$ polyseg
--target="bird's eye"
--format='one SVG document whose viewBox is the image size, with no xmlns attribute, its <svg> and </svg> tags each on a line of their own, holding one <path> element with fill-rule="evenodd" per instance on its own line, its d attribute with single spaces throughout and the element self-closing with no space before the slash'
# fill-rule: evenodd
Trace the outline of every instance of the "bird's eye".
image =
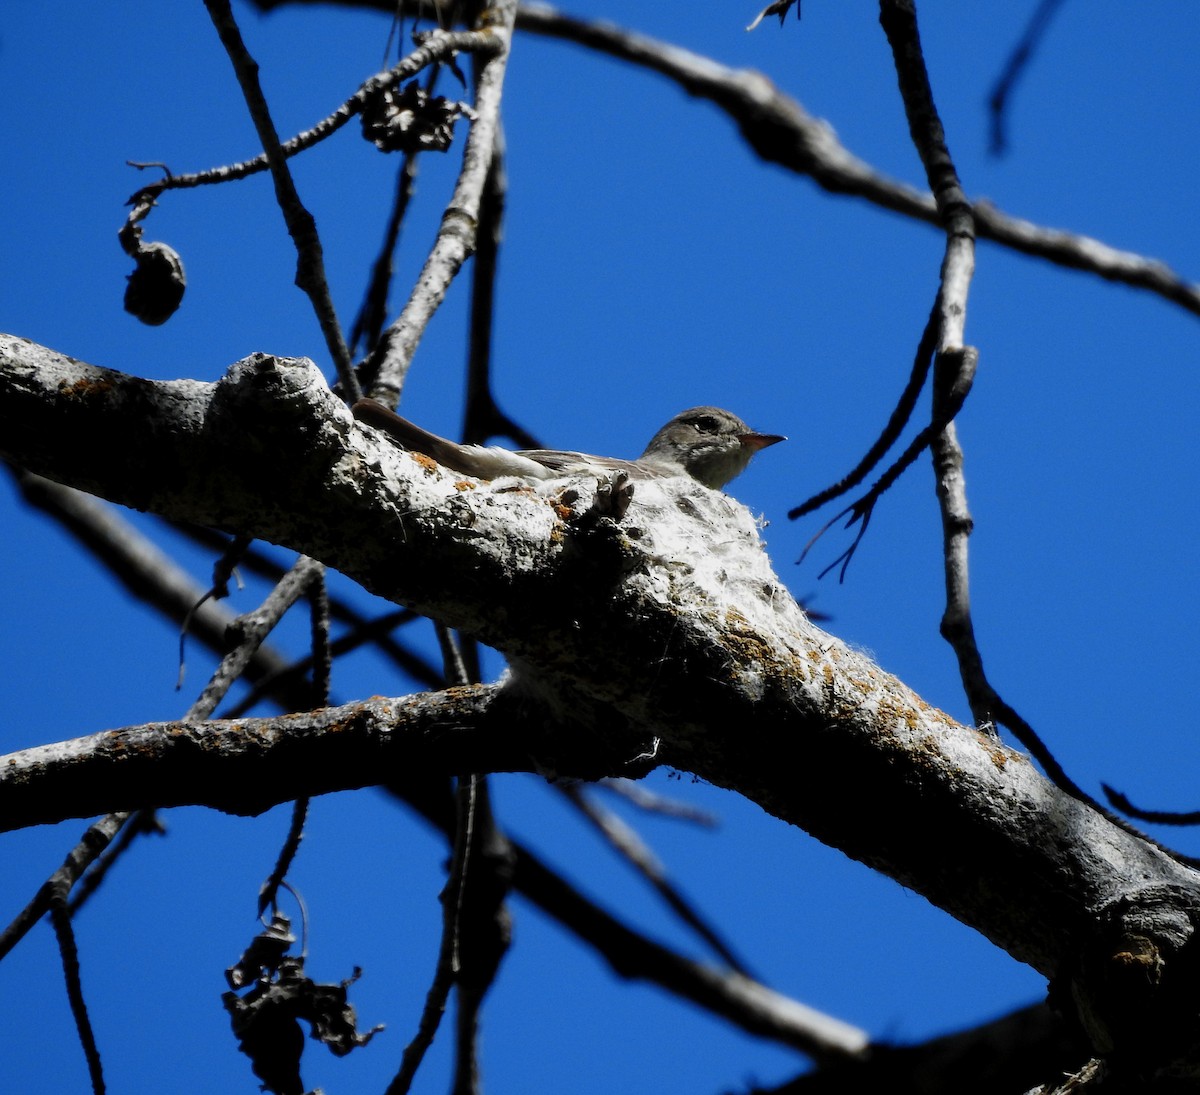
<svg viewBox="0 0 1200 1095">
<path fill-rule="evenodd" d="M 716 418 L 711 415 L 704 414 L 696 416 L 692 421 L 696 429 L 702 433 L 717 433 L 719 430 L 719 424 Z"/>
</svg>

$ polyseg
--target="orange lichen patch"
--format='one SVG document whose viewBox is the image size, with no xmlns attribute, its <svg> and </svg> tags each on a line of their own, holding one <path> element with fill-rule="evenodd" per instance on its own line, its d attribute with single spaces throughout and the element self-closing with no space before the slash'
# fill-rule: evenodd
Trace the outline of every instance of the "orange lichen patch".
<svg viewBox="0 0 1200 1095">
<path fill-rule="evenodd" d="M 352 712 L 345 716 L 334 720 L 326 724 L 324 731 L 327 733 L 339 733 L 354 727 L 355 717 L 356 712 Z"/>
<path fill-rule="evenodd" d="M 559 520 L 566 521 L 571 517 L 572 511 L 570 507 L 558 501 L 552 502 L 552 508 Z"/>
<path fill-rule="evenodd" d="M 998 742 L 989 736 L 977 731 L 980 737 L 984 739 L 983 743 L 994 766 L 999 770 L 1003 770 L 1011 758 L 1012 754 Z"/>
<path fill-rule="evenodd" d="M 465 699 L 484 692 L 486 688 L 479 684 L 468 684 L 464 685 L 454 685 L 441 690 L 440 694 L 443 698 L 450 699 Z"/>
<path fill-rule="evenodd" d="M 109 377 L 81 377 L 72 383 L 61 381 L 58 386 L 59 393 L 67 398 L 82 399 L 98 395 L 105 395 L 115 387 L 115 381 Z"/>
<path fill-rule="evenodd" d="M 474 490 L 478 485 L 475 481 L 467 480 L 459 480 L 454 483 L 454 488 L 458 491 Z"/>
<path fill-rule="evenodd" d="M 412 459 L 428 471 L 436 471 L 440 466 L 435 460 L 425 454 L 417 452 L 409 452 Z"/>
<path fill-rule="evenodd" d="M 737 608 L 731 607 L 726 610 L 725 617 L 726 630 L 723 643 L 734 659 L 736 664 L 755 663 L 762 664 L 772 660 L 772 648 L 750 624 L 746 617 Z"/>
</svg>

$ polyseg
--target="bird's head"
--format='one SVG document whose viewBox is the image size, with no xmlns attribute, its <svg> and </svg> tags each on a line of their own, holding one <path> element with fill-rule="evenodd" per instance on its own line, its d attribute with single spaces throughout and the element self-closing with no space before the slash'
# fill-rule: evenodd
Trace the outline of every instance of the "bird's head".
<svg viewBox="0 0 1200 1095">
<path fill-rule="evenodd" d="M 709 488 L 720 489 L 744 470 L 752 456 L 761 449 L 786 439 L 780 435 L 762 434 L 754 431 L 736 415 L 716 407 L 702 406 L 687 410 L 675 416 L 654 435 L 640 459 L 648 463 L 676 466 Z"/>
</svg>

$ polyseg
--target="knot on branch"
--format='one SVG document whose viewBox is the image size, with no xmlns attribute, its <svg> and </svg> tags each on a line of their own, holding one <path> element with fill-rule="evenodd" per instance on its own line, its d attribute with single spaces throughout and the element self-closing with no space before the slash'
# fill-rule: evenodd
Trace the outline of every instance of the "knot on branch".
<svg viewBox="0 0 1200 1095">
<path fill-rule="evenodd" d="M 1114 1069 L 1136 1076 L 1152 1068 L 1156 1072 L 1200 1069 L 1200 909 L 1200 890 L 1162 884 L 1124 895 L 1099 913 L 1096 927 L 1069 976 L 1069 989 L 1080 1019 L 1096 1050 L 1107 1057 Z"/>
</svg>

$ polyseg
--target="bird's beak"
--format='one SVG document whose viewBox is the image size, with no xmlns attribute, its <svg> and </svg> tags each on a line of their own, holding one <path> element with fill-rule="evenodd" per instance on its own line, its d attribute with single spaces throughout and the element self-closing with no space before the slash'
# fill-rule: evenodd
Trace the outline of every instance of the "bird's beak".
<svg viewBox="0 0 1200 1095">
<path fill-rule="evenodd" d="M 786 436 L 762 434 L 754 432 L 739 435 L 738 439 L 743 448 L 749 449 L 753 453 L 782 441 L 787 440 Z"/>
</svg>

